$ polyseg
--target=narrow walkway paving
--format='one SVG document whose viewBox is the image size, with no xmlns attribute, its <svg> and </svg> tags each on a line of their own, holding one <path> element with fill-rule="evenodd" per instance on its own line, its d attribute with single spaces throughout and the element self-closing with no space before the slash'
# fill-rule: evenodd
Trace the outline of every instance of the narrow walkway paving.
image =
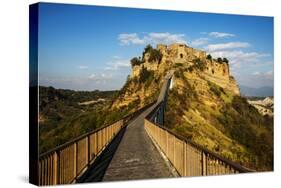
<svg viewBox="0 0 281 188">
<path fill-rule="evenodd" d="M 144 128 L 144 118 L 151 110 L 155 108 L 155 105 L 154 105 L 148 109 L 141 114 L 133 121 L 129 124 L 125 133 L 112 160 L 107 169 L 103 178 L 103 181 L 129 180 L 143 179 L 156 178 L 165 178 L 173 176 L 170 170 L 167 166 L 165 162 L 147 134 Z"/>
</svg>

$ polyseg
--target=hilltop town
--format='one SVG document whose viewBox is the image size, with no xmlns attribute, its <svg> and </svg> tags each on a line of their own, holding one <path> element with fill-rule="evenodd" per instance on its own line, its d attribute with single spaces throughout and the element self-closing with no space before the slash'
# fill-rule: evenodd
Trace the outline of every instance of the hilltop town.
<svg viewBox="0 0 281 188">
<path fill-rule="evenodd" d="M 150 73 L 145 76 L 151 76 L 152 73 L 155 79 L 161 81 L 162 76 L 169 70 L 179 67 L 184 67 L 186 71 L 183 71 L 191 73 L 194 67 L 200 67 L 199 76 L 197 75 L 189 74 L 190 79 L 196 79 L 199 81 L 201 80 L 197 78 L 203 78 L 203 80 L 207 80 L 214 83 L 223 88 L 231 92 L 236 95 L 240 95 L 239 88 L 234 78 L 230 73 L 228 59 L 224 58 L 220 58 L 214 59 L 211 55 L 207 55 L 206 52 L 201 50 L 190 47 L 185 44 L 174 44 L 168 45 L 158 44 L 155 50 L 152 46 L 148 45 L 144 51 L 142 57 L 136 57 L 131 60 L 132 67 L 132 71 L 130 76 L 126 82 L 134 81 L 138 78 L 144 76 L 142 75 L 145 71 Z M 135 84 L 125 85 L 132 88 L 126 90 L 128 91 L 120 96 L 119 100 L 116 100 L 112 107 L 117 107 L 126 106 L 133 101 L 139 100 L 144 101 L 148 97 L 154 94 L 158 90 L 154 90 L 159 86 L 151 86 L 155 88 L 155 89 L 152 88 L 149 90 L 143 87 L 136 89 Z M 133 82 L 137 85 L 140 85 L 136 82 Z"/>
<path fill-rule="evenodd" d="M 133 66 L 132 77 L 139 76 L 142 66 L 148 70 L 163 72 L 167 66 L 172 66 L 178 64 L 185 64 L 189 67 L 193 66 L 198 62 L 203 63 L 205 67 L 202 72 L 204 77 L 209 80 L 224 88 L 233 92 L 238 95 L 240 94 L 239 89 L 234 78 L 230 74 L 228 60 L 225 58 L 212 59 L 211 55 L 206 55 L 206 52 L 188 46 L 184 44 L 173 44 L 168 46 L 160 44 L 156 46 L 158 51 L 159 50 L 162 55 L 161 61 L 159 62 L 155 61 L 151 62 L 149 61 L 150 57 L 150 53 L 145 53 L 144 60 L 143 64 Z"/>
</svg>

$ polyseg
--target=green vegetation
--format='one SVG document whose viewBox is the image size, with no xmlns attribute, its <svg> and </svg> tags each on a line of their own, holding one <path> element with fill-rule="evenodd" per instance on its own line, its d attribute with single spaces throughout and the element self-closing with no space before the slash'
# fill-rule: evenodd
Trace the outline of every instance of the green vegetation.
<svg viewBox="0 0 281 188">
<path fill-rule="evenodd" d="M 223 58 L 222 61 L 228 64 L 229 62 L 230 61 L 226 58 Z"/>
<path fill-rule="evenodd" d="M 194 68 L 198 69 L 202 71 L 204 70 L 206 66 L 205 67 L 205 63 L 204 63 L 198 58 L 197 57 L 194 61 L 193 69 Z"/>
<path fill-rule="evenodd" d="M 120 109 L 110 109 L 112 101 L 117 95 L 119 91 L 100 91 L 96 90 L 91 92 L 87 91 L 78 91 L 58 89 L 51 87 L 39 87 L 39 107 L 40 111 L 39 116 L 39 146 L 40 154 L 47 151 L 72 139 L 106 124 L 109 124 L 121 118 L 129 113 L 131 107 Z M 100 99 L 105 99 L 96 103 L 90 103 L 87 105 L 78 105 L 81 102 L 97 100 Z"/>
<path fill-rule="evenodd" d="M 217 62 L 221 64 L 224 63 L 228 64 L 229 62 L 229 60 L 228 59 L 224 57 L 225 58 L 218 57 L 217 60 Z"/>
<path fill-rule="evenodd" d="M 225 92 L 223 88 L 219 86 L 212 82 L 208 81 L 208 84 L 210 88 L 210 92 L 211 91 L 218 97 L 219 97 L 223 94 L 221 93 L 225 94 Z"/>
<path fill-rule="evenodd" d="M 137 65 L 141 65 L 143 62 L 140 57 L 136 58 L 138 57 L 135 57 L 130 60 L 132 68 L 133 67 Z"/>
<path fill-rule="evenodd" d="M 174 65 L 174 69 L 175 68 L 183 67 L 183 64 L 181 63 L 175 63 Z"/>
<path fill-rule="evenodd" d="M 143 58 L 144 58 L 144 54 L 149 53 L 149 59 L 147 59 L 151 62 L 155 61 L 160 62 L 162 58 L 162 55 L 160 51 L 161 50 L 155 49 L 150 45 L 147 45 L 144 50 L 143 54 Z"/>
<path fill-rule="evenodd" d="M 246 146 L 246 147 L 252 154 L 250 163 L 247 165 L 253 168 L 257 168 L 263 170 L 269 169 L 273 169 L 273 119 L 268 117 L 264 117 L 259 114 L 256 108 L 248 104 L 246 99 L 242 97 L 236 96 L 233 99 L 232 103 L 224 106 L 221 111 L 222 114 L 219 118 L 219 120 L 223 125 L 227 126 L 227 134 L 232 138 L 236 140 L 240 143 Z"/>
<path fill-rule="evenodd" d="M 151 45 L 147 45 L 144 50 L 142 55 L 142 59 L 141 57 L 135 57 L 130 60 L 131 64 L 132 67 L 143 64 L 144 62 L 144 57 L 147 52 L 149 54 L 149 58 L 148 61 L 151 62 L 155 62 L 155 61 L 159 63 L 160 62 L 162 58 L 162 54 L 161 54 L 160 50 L 154 49 Z"/>
<path fill-rule="evenodd" d="M 149 52 L 153 50 L 153 48 L 149 43 L 144 49 L 143 53 L 142 54 L 143 59 L 144 57 L 144 55 Z"/>
<path fill-rule="evenodd" d="M 236 95 L 226 90 L 212 82 L 208 81 L 205 86 L 200 86 L 201 88 L 197 88 L 197 84 L 193 80 L 189 80 L 187 76 L 183 75 L 182 68 L 177 68 L 174 74 L 176 79 L 180 79 L 185 85 L 169 91 L 168 102 L 165 117 L 165 125 L 173 131 L 214 152 L 219 154 L 228 159 L 234 161 L 252 169 L 260 171 L 273 170 L 273 117 L 263 116 L 253 107 L 249 104 L 245 98 Z M 205 88 L 203 93 L 202 88 Z"/>
<path fill-rule="evenodd" d="M 178 78 L 184 78 L 184 75 L 182 70 L 180 68 L 178 71 L 177 69 L 174 73 L 175 77 Z"/>
<path fill-rule="evenodd" d="M 206 67 L 205 63 L 200 60 L 200 58 L 197 58 L 193 60 L 193 65 L 188 67 L 187 69 L 189 72 L 193 72 L 194 69 L 198 70 L 203 71 Z"/>
<path fill-rule="evenodd" d="M 217 62 L 221 64 L 222 62 L 223 64 L 222 58 L 218 57 L 220 58 L 217 58 Z"/>
<path fill-rule="evenodd" d="M 212 60 L 212 57 L 209 53 L 206 58 L 209 60 Z"/>
<path fill-rule="evenodd" d="M 146 68 L 142 67 L 140 73 L 139 78 L 139 82 L 142 83 L 148 82 L 150 83 L 153 79 L 154 75 L 154 71 L 147 70 Z"/>
</svg>

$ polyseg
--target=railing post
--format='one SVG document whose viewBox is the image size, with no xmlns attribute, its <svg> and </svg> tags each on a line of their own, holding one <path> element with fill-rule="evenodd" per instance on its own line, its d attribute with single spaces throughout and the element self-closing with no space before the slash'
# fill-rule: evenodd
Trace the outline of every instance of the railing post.
<svg viewBox="0 0 281 188">
<path fill-rule="evenodd" d="M 86 149 L 87 147 L 86 151 L 87 153 L 86 152 L 87 158 L 87 167 L 90 163 L 90 153 L 91 155 L 90 148 L 90 136 L 88 136 L 90 135 L 86 136 Z"/>
<path fill-rule="evenodd" d="M 183 142 L 183 148 L 184 146 L 183 150 L 184 148 L 183 161 L 184 161 L 183 164 L 184 162 L 183 166 L 184 164 L 183 171 L 183 176 L 187 176 L 187 160 L 186 162 L 187 158 L 186 160 L 187 156 L 187 147 L 186 149 L 187 145 L 186 147 L 186 142 Z"/>
<path fill-rule="evenodd" d="M 207 175 L 207 162 L 206 155 L 202 150 L 202 175 L 205 176 Z"/>
<path fill-rule="evenodd" d="M 55 150 L 53 157 L 53 183 L 52 181 L 53 185 L 57 185 L 58 183 L 58 173 L 59 175 L 58 171 L 59 167 L 58 169 L 58 155 L 56 151 Z"/>
<path fill-rule="evenodd" d="M 77 165 L 78 161 L 77 152 L 77 142 L 74 142 L 73 147 L 74 147 L 73 150 L 73 166 L 74 164 L 73 169 L 73 173 L 75 179 L 77 175 Z"/>
<path fill-rule="evenodd" d="M 173 163 L 176 164 L 176 157 L 175 155 L 176 151 L 175 153 L 176 147 L 175 139 L 176 140 L 175 136 L 174 135 L 173 138 L 173 148 L 174 146 L 173 153 Z"/>
</svg>

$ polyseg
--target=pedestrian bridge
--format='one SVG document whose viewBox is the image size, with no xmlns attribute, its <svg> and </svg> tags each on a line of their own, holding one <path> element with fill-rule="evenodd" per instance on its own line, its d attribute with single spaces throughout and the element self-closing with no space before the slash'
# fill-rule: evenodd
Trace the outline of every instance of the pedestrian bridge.
<svg viewBox="0 0 281 188">
<path fill-rule="evenodd" d="M 169 88 L 172 82 L 173 72 L 171 71 L 166 76 L 157 101 L 156 101 L 112 124 L 105 126 L 81 136 L 50 151 L 44 154 L 40 155 L 38 165 L 38 185 L 48 185 L 89 182 L 107 181 L 130 180 L 157 178 L 163 178 L 179 176 L 199 176 L 229 174 L 251 172 L 250 170 L 240 165 L 226 159 L 190 141 L 183 137 L 172 132 L 164 126 L 164 114 Z"/>
</svg>

